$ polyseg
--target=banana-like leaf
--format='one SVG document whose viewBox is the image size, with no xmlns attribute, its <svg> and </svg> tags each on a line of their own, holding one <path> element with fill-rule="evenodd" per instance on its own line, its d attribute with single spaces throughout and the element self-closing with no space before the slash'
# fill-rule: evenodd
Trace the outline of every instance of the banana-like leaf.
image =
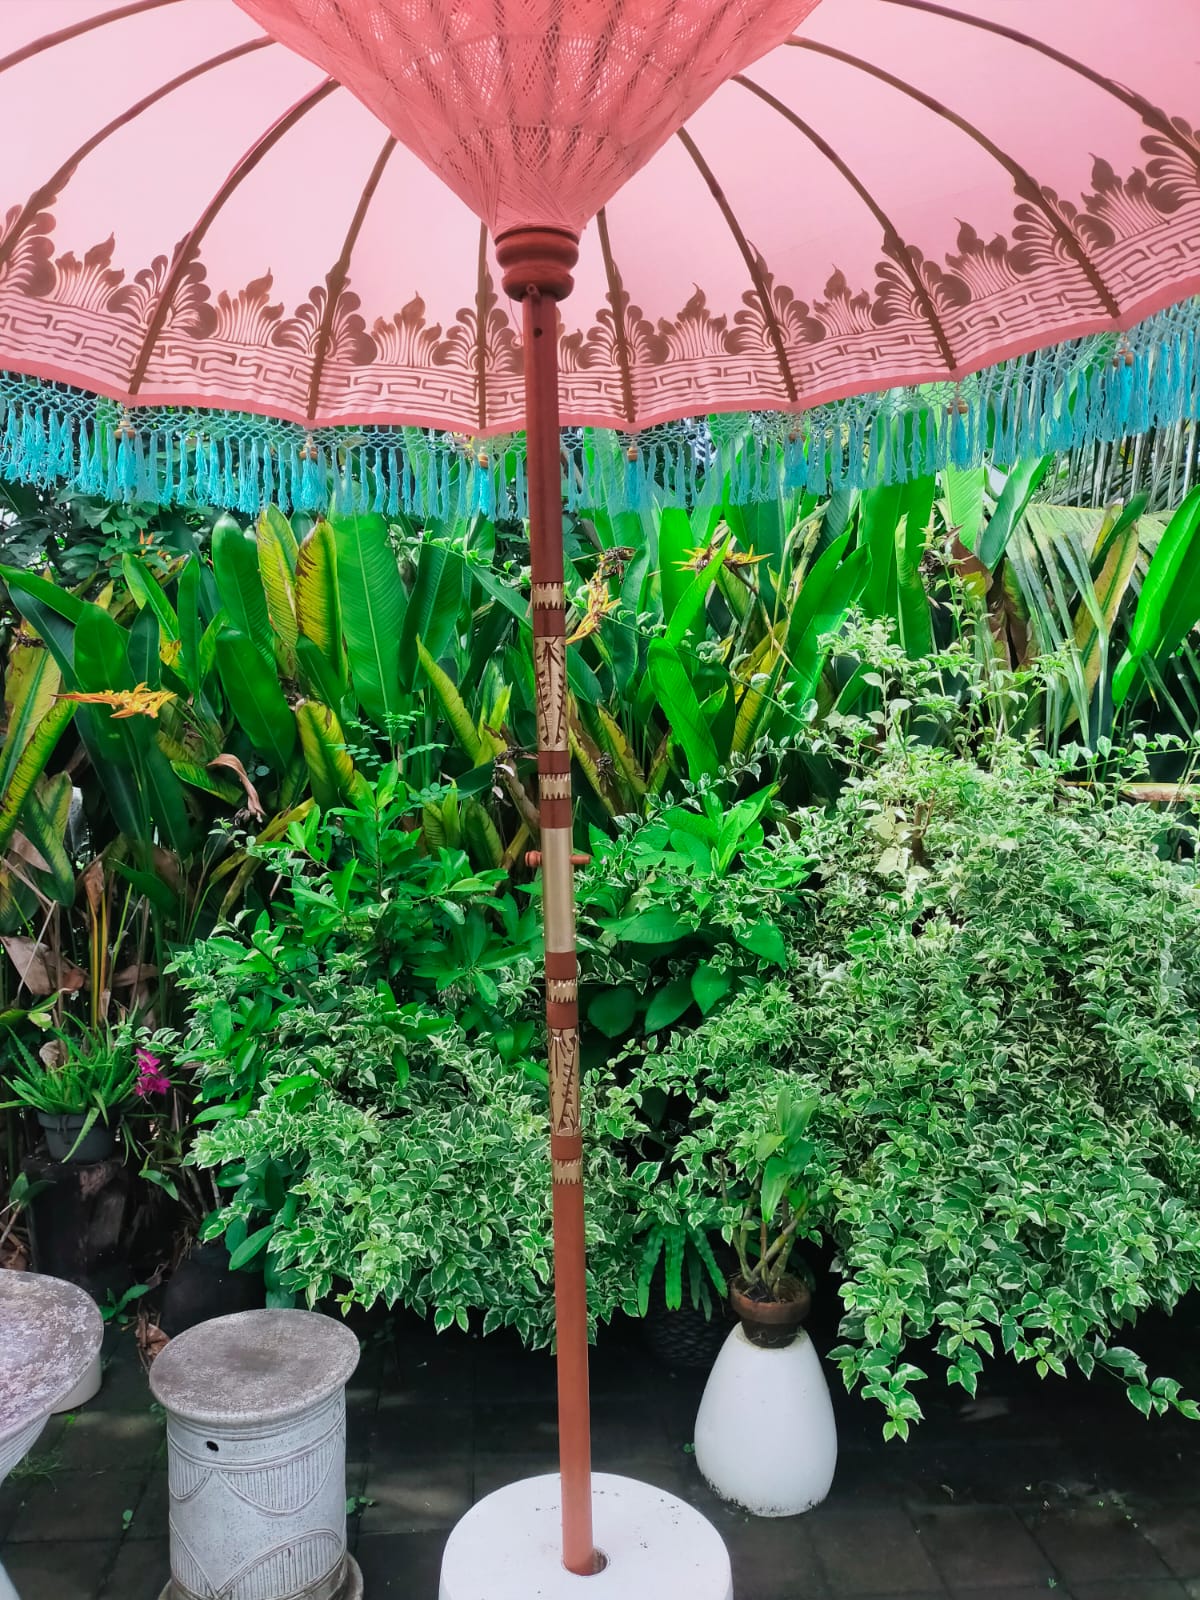
<svg viewBox="0 0 1200 1600">
<path fill-rule="evenodd" d="M 418 638 L 416 645 L 418 660 L 430 683 L 451 729 L 464 752 L 475 766 L 492 759 L 498 750 L 481 736 L 455 684 L 424 647 Z"/>
<path fill-rule="evenodd" d="M 74 866 L 65 845 L 65 832 L 71 797 L 71 779 L 67 773 L 58 773 L 54 779 L 45 780 L 29 794 L 21 812 L 21 829 L 46 863 L 48 872 L 43 880 L 46 890 L 56 902 L 69 907 L 75 902 L 76 890 Z"/>
<path fill-rule="evenodd" d="M 1127 509 L 1122 515 L 1105 517 L 1095 548 L 1104 552 L 1102 565 L 1093 582 L 1094 601 L 1085 593 L 1081 600 L 1075 621 L 1074 639 L 1082 660 L 1085 687 L 1090 697 L 1108 664 L 1108 649 L 1113 627 L 1136 567 L 1140 546 L 1137 516 Z"/>
<path fill-rule="evenodd" d="M 0 856 L 7 850 L 17 826 L 25 803 L 52 754 L 62 733 L 75 715 L 76 703 L 59 700 L 51 706 L 27 740 L 0 797 Z"/>
<path fill-rule="evenodd" d="M 398 567 L 382 517 L 331 511 L 330 518 L 336 545 L 338 582 L 351 675 L 356 694 L 366 713 L 380 723 L 402 711 L 400 680 L 400 641 L 407 605 Z"/>
<path fill-rule="evenodd" d="M 68 684 L 73 683 L 74 630 L 86 602 L 48 580 L 17 569 L 0 566 L 0 574 L 18 611 L 46 644 Z"/>
<path fill-rule="evenodd" d="M 504 847 L 498 831 L 490 815 L 481 803 L 473 797 L 468 797 L 463 812 L 463 823 L 464 833 L 473 858 L 490 868 L 500 868 L 504 858 Z"/>
<path fill-rule="evenodd" d="M 1123 703 L 1140 674 L 1145 673 L 1151 663 L 1160 670 L 1181 645 L 1200 618 L 1200 487 L 1187 496 L 1164 530 L 1143 582 L 1130 630 L 1128 648 L 1114 676 L 1113 699 L 1117 708 Z"/>
<path fill-rule="evenodd" d="M 1034 494 L 1053 463 L 1053 456 L 1019 462 L 1009 472 L 999 500 L 981 535 L 974 552 L 985 567 L 994 572 L 1004 554 L 1011 535 L 1020 522 Z"/>
<path fill-rule="evenodd" d="M 895 613 L 902 645 L 910 659 L 921 659 L 931 655 L 934 645 L 930 602 L 919 570 L 927 541 L 937 483 L 936 476 L 930 475 L 910 482 L 906 487 L 904 523 L 897 525 L 895 539 L 895 572 L 896 590 Z"/>
<path fill-rule="evenodd" d="M 206 765 L 179 760 L 172 760 L 171 765 L 177 776 L 190 786 L 235 806 L 241 805 L 244 798 L 244 791 L 238 783 L 221 777 L 211 771 Z"/>
<path fill-rule="evenodd" d="M 648 649 L 648 671 L 659 706 L 670 727 L 672 738 L 683 751 L 692 781 L 705 777 L 715 777 L 719 769 L 719 760 L 715 744 L 702 712 L 698 699 L 679 652 L 663 638 L 651 639 Z"/>
<path fill-rule="evenodd" d="M 323 810 L 343 803 L 350 798 L 355 778 L 354 763 L 346 747 L 345 735 L 335 713 L 328 707 L 312 700 L 301 702 L 294 711 L 304 757 L 308 770 L 314 798 Z"/>
<path fill-rule="evenodd" d="M 903 510 L 905 489 L 903 485 L 885 485 L 862 494 L 859 524 L 859 545 L 870 552 L 870 574 L 861 596 L 864 611 L 868 617 L 876 618 L 892 615 L 897 539 Z"/>
<path fill-rule="evenodd" d="M 731 741 L 731 750 L 743 755 L 752 747 L 765 721 L 773 710 L 786 659 L 783 644 L 785 625 L 781 622 L 761 640 L 739 670 L 738 677 L 743 686 L 738 695 L 736 716 Z"/>
<path fill-rule="evenodd" d="M 250 643 L 272 669 L 275 661 L 271 620 L 261 576 L 256 539 L 247 536 L 233 517 L 221 516 L 214 527 L 212 538 L 213 569 L 222 606 L 230 628 Z"/>
<path fill-rule="evenodd" d="M 332 526 L 324 518 L 315 524 L 300 544 L 296 562 L 296 607 L 300 633 L 318 649 L 334 681 L 344 684 L 341 606 L 339 595 L 336 540 Z"/>
<path fill-rule="evenodd" d="M 151 689 L 160 688 L 162 667 L 160 651 L 162 641 L 158 616 L 149 606 L 135 614 L 127 642 L 127 661 L 135 683 L 144 684 Z"/>
<path fill-rule="evenodd" d="M 984 496 L 987 479 L 987 469 L 983 467 L 964 469 L 949 467 L 941 474 L 940 484 L 942 495 L 940 506 L 942 517 L 948 532 L 956 536 L 964 547 L 971 552 L 977 551 L 983 530 Z"/>
<path fill-rule="evenodd" d="M 633 795 L 640 798 L 646 794 L 646 781 L 631 747 L 618 723 L 604 707 L 599 706 L 597 712 L 602 738 L 607 751 L 623 781 Z"/>
<path fill-rule="evenodd" d="M 200 610 L 201 563 L 198 557 L 192 557 L 185 565 L 180 573 L 177 586 L 177 595 L 180 650 L 176 662 L 176 667 L 194 699 L 202 693 L 205 674 L 201 666 L 200 642 L 203 626 Z"/>
<path fill-rule="evenodd" d="M 54 703 L 61 684 L 61 672 L 53 656 L 22 620 L 10 643 L 5 681 L 5 736 L 0 752 L 0 795 L 6 790 L 17 761 L 34 730 Z"/>
<path fill-rule="evenodd" d="M 278 773 L 286 768 L 296 744 L 296 723 L 274 671 L 273 662 L 268 668 L 252 642 L 236 630 L 225 628 L 218 635 L 216 649 L 218 669 L 225 692 L 238 723 L 254 747 Z"/>
<path fill-rule="evenodd" d="M 610 815 L 615 816 L 623 809 L 620 799 L 606 775 L 602 763 L 602 752 L 585 730 L 580 719 L 578 707 L 573 696 L 568 698 L 568 734 L 570 750 L 586 775 L 593 790 Z"/>
<path fill-rule="evenodd" d="M 435 661 L 441 657 L 453 633 L 462 596 L 463 562 L 458 553 L 439 544 L 426 543 L 421 546 L 414 586 L 409 596 L 400 643 L 399 669 L 401 686 L 410 692 L 417 680 L 418 661 L 416 643 L 417 639 Z"/>
<path fill-rule="evenodd" d="M 162 587 L 153 574 L 142 560 L 129 552 L 122 557 L 122 570 L 126 583 L 139 611 L 148 608 L 157 616 L 163 638 L 173 641 L 180 639 L 179 620 Z"/>
<path fill-rule="evenodd" d="M 297 546 L 290 524 L 278 507 L 266 507 L 259 515 L 255 528 L 259 571 L 272 630 L 275 656 L 280 671 L 288 680 L 296 676 L 295 650 L 298 633 L 296 586 Z"/>
</svg>

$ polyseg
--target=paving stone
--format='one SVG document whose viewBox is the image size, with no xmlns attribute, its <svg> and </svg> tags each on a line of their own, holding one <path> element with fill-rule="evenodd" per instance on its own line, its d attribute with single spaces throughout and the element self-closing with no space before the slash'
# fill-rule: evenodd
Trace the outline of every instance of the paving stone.
<svg viewBox="0 0 1200 1600">
<path fill-rule="evenodd" d="M 385 1398 L 375 1416 L 366 1454 L 367 1458 L 373 1465 L 386 1468 L 412 1466 L 428 1461 L 469 1460 L 474 1444 L 475 1415 L 469 1407 L 389 1406 Z"/>
<path fill-rule="evenodd" d="M 1006 1508 L 964 1506 L 932 1508 L 913 1518 L 924 1546 L 939 1573 L 948 1584 L 967 1587 L 1003 1584 L 1047 1584 L 1055 1577 L 1054 1568 L 1014 1513 Z"/>
<path fill-rule="evenodd" d="M 1157 1552 L 1122 1508 L 1110 1503 L 1041 1513 L 1028 1518 L 1028 1525 L 1070 1589 L 1087 1582 L 1105 1582 L 1123 1579 L 1147 1579 L 1171 1576 Z"/>
<path fill-rule="evenodd" d="M 365 1532 L 359 1538 L 356 1556 L 362 1570 L 365 1593 L 373 1600 L 437 1600 L 441 1561 L 446 1536 L 445 1532 L 422 1532 L 403 1534 L 369 1534 Z"/>
<path fill-rule="evenodd" d="M 126 1531 L 126 1543 L 150 1541 L 166 1538 L 169 1531 L 169 1491 L 167 1470 L 165 1460 L 158 1470 L 152 1470 L 145 1485 L 142 1495 L 134 1510 L 134 1516 Z"/>
<path fill-rule="evenodd" d="M 431 1464 L 423 1460 L 407 1466 L 386 1466 L 372 1470 L 368 1482 L 367 1497 L 372 1503 L 364 1509 L 360 1523 L 360 1537 L 376 1534 L 448 1530 L 469 1508 L 472 1502 L 472 1470 L 467 1460 Z"/>
<path fill-rule="evenodd" d="M 52 1480 L 30 1487 L 20 1514 L 9 1531 L 7 1549 L 22 1543 L 47 1540 L 55 1543 L 117 1539 L 122 1531 L 124 1510 L 137 1508 L 148 1475 L 145 1470 L 124 1471 L 115 1470 L 104 1472 L 57 1472 Z"/>
<path fill-rule="evenodd" d="M 3 1557 L 8 1574 L 21 1600 L 96 1600 L 105 1576 L 113 1564 L 117 1551 L 117 1539 L 64 1542 L 56 1538 L 52 1543 L 6 1544 Z"/>
<path fill-rule="evenodd" d="M 497 1453 L 476 1452 L 474 1459 L 473 1488 L 473 1500 L 478 1500 L 508 1484 L 523 1478 L 543 1475 L 557 1471 L 558 1465 L 556 1444 L 536 1452 L 522 1453 Z"/>
<path fill-rule="evenodd" d="M 1090 1583 L 1073 1586 L 1071 1593 L 1074 1600 L 1187 1600 L 1188 1592 L 1182 1583 L 1174 1580 L 1153 1580 L 1146 1582 L 1125 1579 L 1114 1582 Z"/>
<path fill-rule="evenodd" d="M 949 1592 L 953 1600 L 1072 1600 L 1071 1595 L 1060 1585 L 1051 1588 L 1045 1583 L 1036 1585 L 1020 1585 L 1016 1586 L 951 1588 Z"/>
<path fill-rule="evenodd" d="M 165 1418 L 158 1412 L 151 1412 L 148 1403 L 143 1403 L 139 1410 L 131 1411 L 82 1409 L 61 1436 L 54 1450 L 59 1464 L 68 1469 L 97 1471 L 109 1469 L 114 1462 L 130 1468 L 149 1462 L 165 1450 Z"/>
<path fill-rule="evenodd" d="M 830 1590 L 805 1528 L 795 1518 L 763 1519 L 744 1516 L 739 1518 L 730 1517 L 717 1524 L 730 1554 L 735 1595 L 746 1600 L 829 1600 Z"/>
<path fill-rule="evenodd" d="M 900 1595 L 940 1588 L 940 1579 L 923 1548 L 913 1524 L 901 1510 L 870 1507 L 859 1509 L 823 1506 L 807 1514 L 808 1530 L 831 1588 L 839 1595 L 860 1595 L 883 1592 Z"/>
<path fill-rule="evenodd" d="M 158 1600 L 164 1586 L 170 1577 L 170 1560 L 168 1539 L 161 1537 L 133 1542 L 127 1537 L 120 1548 L 105 1585 L 101 1591 L 101 1600 Z"/>
<path fill-rule="evenodd" d="M 1180 1578 L 1200 1578 L 1200 1510 L 1195 1503 L 1185 1507 L 1158 1508 L 1136 1514 L 1138 1524 L 1143 1534 L 1150 1540 L 1173 1573 Z M 1200 1478 L 1194 1486 L 1194 1492 L 1200 1495 Z"/>
</svg>

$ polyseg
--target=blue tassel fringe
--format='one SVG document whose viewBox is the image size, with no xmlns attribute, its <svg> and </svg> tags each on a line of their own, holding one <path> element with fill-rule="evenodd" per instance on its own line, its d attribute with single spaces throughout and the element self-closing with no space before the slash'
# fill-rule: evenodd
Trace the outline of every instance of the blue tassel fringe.
<svg viewBox="0 0 1200 1600">
<path fill-rule="evenodd" d="M 1200 416 L 1200 300 L 1161 313 L 1122 335 L 1103 335 L 1052 347 L 961 381 L 861 396 L 793 415 L 762 413 L 700 418 L 629 436 L 591 429 L 567 430 L 563 436 L 563 500 L 571 511 L 643 512 L 652 508 L 754 504 L 788 493 L 872 488 L 940 470 L 989 462 L 1002 469 L 1021 459 L 1130 438 Z M 5 480 L 65 488 L 112 501 L 232 508 L 248 515 L 273 502 L 288 511 L 322 512 L 335 496 L 358 509 L 425 518 L 528 515 L 523 438 L 477 440 L 405 427 L 313 430 L 239 413 L 161 408 L 128 412 L 111 400 L 16 374 L 0 374 L 0 474 Z"/>
</svg>

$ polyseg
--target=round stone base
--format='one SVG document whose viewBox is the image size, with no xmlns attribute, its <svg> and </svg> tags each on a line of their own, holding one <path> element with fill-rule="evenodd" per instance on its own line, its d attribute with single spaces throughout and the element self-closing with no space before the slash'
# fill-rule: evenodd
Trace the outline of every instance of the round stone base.
<svg viewBox="0 0 1200 1600">
<path fill-rule="evenodd" d="M 355 1559 L 351 1556 L 347 1556 L 347 1570 L 342 1584 L 331 1597 L 331 1600 L 363 1600 L 364 1592 L 362 1573 Z M 158 1600 L 190 1600 L 169 1580 L 160 1595 Z M 0 1593 L 0 1600 L 5 1599 Z"/>
<path fill-rule="evenodd" d="M 733 1600 L 730 1560 L 719 1534 L 693 1507 L 653 1486 L 611 1474 L 593 1475 L 593 1511 L 595 1543 L 607 1562 L 603 1571 L 591 1577 L 576 1576 L 562 1567 L 559 1476 L 555 1474 L 514 1482 L 480 1501 L 458 1523 L 447 1542 L 441 1571 L 440 1600 L 572 1600 Z"/>
</svg>

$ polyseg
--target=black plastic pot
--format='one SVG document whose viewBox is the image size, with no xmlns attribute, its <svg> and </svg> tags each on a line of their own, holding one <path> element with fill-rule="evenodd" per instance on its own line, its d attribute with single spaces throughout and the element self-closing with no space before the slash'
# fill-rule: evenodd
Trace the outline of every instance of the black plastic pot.
<svg viewBox="0 0 1200 1600">
<path fill-rule="evenodd" d="M 704 1311 L 687 1303 L 675 1311 L 667 1307 L 660 1274 L 656 1276 L 651 1286 L 647 1312 L 641 1323 L 642 1336 L 651 1353 L 669 1369 L 705 1371 L 711 1368 L 731 1328 L 725 1303 L 714 1300 L 711 1317 L 706 1317 Z"/>
<path fill-rule="evenodd" d="M 79 1137 L 87 1119 L 86 1114 L 58 1114 L 38 1112 L 37 1119 L 44 1132 L 49 1155 L 53 1161 L 87 1164 L 106 1160 L 112 1155 L 116 1140 L 116 1126 L 97 1119 L 81 1141 Z"/>
<path fill-rule="evenodd" d="M 171 1275 L 162 1296 L 160 1326 L 168 1336 L 173 1337 L 202 1322 L 224 1315 L 261 1308 L 265 1305 L 265 1286 L 261 1271 L 231 1269 L 227 1247 L 220 1241 L 196 1244 Z"/>
</svg>

